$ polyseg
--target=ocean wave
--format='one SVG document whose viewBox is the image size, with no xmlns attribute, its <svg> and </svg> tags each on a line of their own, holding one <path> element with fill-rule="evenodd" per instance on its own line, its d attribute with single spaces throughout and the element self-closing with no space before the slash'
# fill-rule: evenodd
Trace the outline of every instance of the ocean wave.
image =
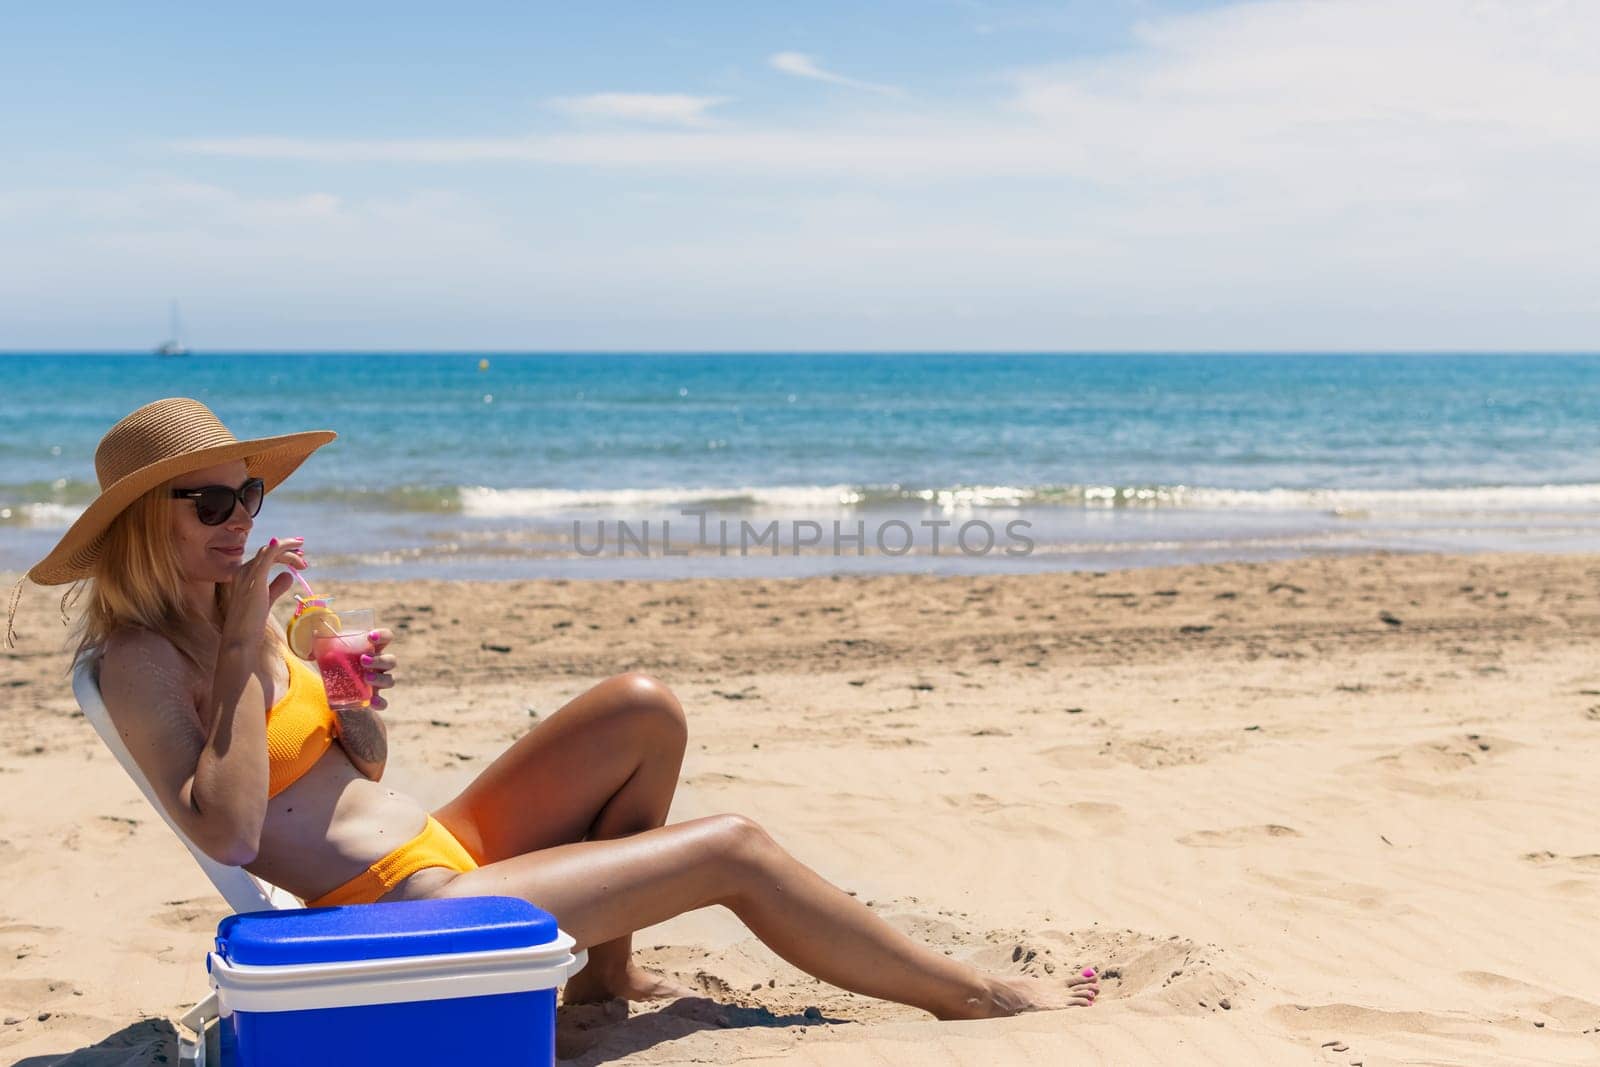
<svg viewBox="0 0 1600 1067">
<path fill-rule="evenodd" d="M 97 482 L 75 479 L 59 478 L 52 480 L 39 480 L 17 483 L 0 483 L 0 506 L 9 505 L 39 503 L 74 504 L 85 505 L 96 497 L 100 491 Z"/>
<path fill-rule="evenodd" d="M 1533 510 L 1591 509 L 1600 506 L 1600 484 L 1517 486 L 1474 486 L 1402 489 L 1297 489 L 1279 488 L 1248 490 L 1177 486 L 1141 488 L 1124 497 L 1124 490 L 1096 491 L 1094 500 L 1110 499 L 1111 505 L 1156 506 L 1262 511 L 1317 511 L 1354 516 L 1377 511 L 1389 516 L 1405 514 L 1468 514 L 1484 512 L 1503 513 L 1524 509 Z"/>
<path fill-rule="evenodd" d="M 35 502 L 22 504 L 0 505 L 0 526 L 58 527 L 63 528 L 70 526 L 83 512 L 83 507 L 46 502 Z"/>
<path fill-rule="evenodd" d="M 926 488 L 898 485 L 709 486 L 606 489 L 496 488 L 481 486 L 398 486 L 379 490 L 317 488 L 280 490 L 274 497 L 302 504 L 396 513 L 425 513 L 482 519 L 549 518 L 576 513 L 639 513 L 699 509 L 777 515 L 875 509 L 899 510 L 909 508 L 955 512 L 989 509 L 1043 508 L 1185 510 L 1244 512 L 1315 512 L 1343 518 L 1495 515 L 1600 510 L 1600 482 L 1565 485 L 1481 486 L 1400 489 L 1288 488 L 1243 489 L 1179 485 L 1064 484 L 1029 486 L 978 484 Z M 89 484 L 59 481 L 0 486 L 0 526 L 68 526 L 98 489 Z"/>
<path fill-rule="evenodd" d="M 350 488 L 281 488 L 272 495 L 277 499 L 312 504 L 322 503 L 378 511 L 451 514 L 462 512 L 462 489 L 454 486 L 410 486 L 402 485 L 378 489 Z"/>
<path fill-rule="evenodd" d="M 954 511 L 973 509 L 1054 506 L 1088 508 L 1202 509 L 1233 511 L 1311 511 L 1354 516 L 1373 512 L 1433 514 L 1600 508 L 1600 484 L 1389 489 L 1238 489 L 1177 485 L 962 485 L 936 488 L 836 485 L 811 486 L 589 490 L 461 488 L 461 510 L 468 515 L 487 517 L 534 517 L 573 510 L 694 507 L 762 510 L 915 506 Z"/>
<path fill-rule="evenodd" d="M 535 516 L 576 510 L 683 507 L 728 508 L 792 508 L 849 506 L 859 502 L 859 491 L 849 485 L 765 487 L 679 487 L 602 490 L 461 488 L 462 511 L 469 515 L 484 517 Z"/>
</svg>

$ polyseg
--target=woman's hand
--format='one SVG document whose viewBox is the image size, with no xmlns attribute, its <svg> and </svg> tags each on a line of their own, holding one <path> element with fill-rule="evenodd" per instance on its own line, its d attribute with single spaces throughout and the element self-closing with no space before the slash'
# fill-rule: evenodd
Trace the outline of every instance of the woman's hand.
<svg viewBox="0 0 1600 1067">
<path fill-rule="evenodd" d="M 360 661 L 364 671 L 364 678 L 374 690 L 370 704 L 373 709 L 384 710 L 389 705 L 377 690 L 390 688 L 395 684 L 391 674 L 396 662 L 394 655 L 383 651 L 393 638 L 392 630 L 384 628 L 374 630 L 368 635 L 373 651 L 369 654 L 363 654 Z"/>
<path fill-rule="evenodd" d="M 268 581 L 267 575 L 274 566 L 284 564 L 295 570 L 303 570 L 308 565 L 302 552 L 303 538 L 296 537 L 281 541 L 273 538 L 242 566 L 233 581 L 234 587 L 227 616 L 223 621 L 222 636 L 224 641 L 237 640 L 259 644 L 264 636 L 270 609 L 292 586 L 295 576 L 287 571 Z"/>
</svg>

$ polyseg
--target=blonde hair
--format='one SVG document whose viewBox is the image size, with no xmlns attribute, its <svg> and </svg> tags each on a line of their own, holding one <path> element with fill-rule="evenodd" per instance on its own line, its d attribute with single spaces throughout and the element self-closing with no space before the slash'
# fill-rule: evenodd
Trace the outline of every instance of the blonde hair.
<svg viewBox="0 0 1600 1067">
<path fill-rule="evenodd" d="M 88 604 L 71 632 L 78 646 L 74 661 L 87 657 L 94 661 L 103 655 L 111 636 L 126 628 L 144 629 L 164 637 L 205 676 L 214 668 L 217 643 L 197 639 L 201 633 L 221 633 L 212 617 L 198 617 L 182 595 L 184 577 L 171 532 L 172 482 L 168 481 L 138 497 L 107 526 L 101 551 L 90 577 L 75 583 L 62 600 L 63 619 L 70 604 L 85 596 Z M 262 666 L 269 666 L 284 655 L 285 647 L 281 631 L 269 621 L 262 644 Z M 236 588 L 232 583 L 217 582 L 214 603 L 219 617 L 226 617 Z"/>
</svg>

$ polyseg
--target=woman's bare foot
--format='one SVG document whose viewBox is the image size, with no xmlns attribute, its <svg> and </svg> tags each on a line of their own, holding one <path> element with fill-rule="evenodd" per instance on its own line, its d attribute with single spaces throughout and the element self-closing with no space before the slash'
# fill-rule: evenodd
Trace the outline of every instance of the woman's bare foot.
<svg viewBox="0 0 1600 1067">
<path fill-rule="evenodd" d="M 629 963 L 621 974 L 603 975 L 588 968 L 578 973 L 565 985 L 562 1002 L 569 1005 L 600 1002 L 618 998 L 630 1001 L 645 1001 L 677 998 L 697 995 L 695 991 L 662 976 Z"/>
<path fill-rule="evenodd" d="M 1091 970 L 1088 974 L 1074 975 L 1062 985 L 1031 978 L 1017 978 L 987 977 L 988 987 L 982 996 L 968 999 L 957 1013 L 939 1014 L 940 1019 L 979 1019 L 1011 1016 L 1025 1012 L 1044 1011 L 1083 1006 L 1092 1006 L 1099 991 L 1098 975 Z"/>
</svg>

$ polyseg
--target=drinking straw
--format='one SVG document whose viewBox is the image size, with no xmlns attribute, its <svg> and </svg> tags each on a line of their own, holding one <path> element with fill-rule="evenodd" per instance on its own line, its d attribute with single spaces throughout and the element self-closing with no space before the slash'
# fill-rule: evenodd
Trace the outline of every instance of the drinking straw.
<svg viewBox="0 0 1600 1067">
<path fill-rule="evenodd" d="M 317 593 L 300 573 L 292 568 L 288 570 L 293 576 L 306 590 L 310 597 L 300 599 L 311 599 L 322 598 L 322 595 Z"/>
</svg>

